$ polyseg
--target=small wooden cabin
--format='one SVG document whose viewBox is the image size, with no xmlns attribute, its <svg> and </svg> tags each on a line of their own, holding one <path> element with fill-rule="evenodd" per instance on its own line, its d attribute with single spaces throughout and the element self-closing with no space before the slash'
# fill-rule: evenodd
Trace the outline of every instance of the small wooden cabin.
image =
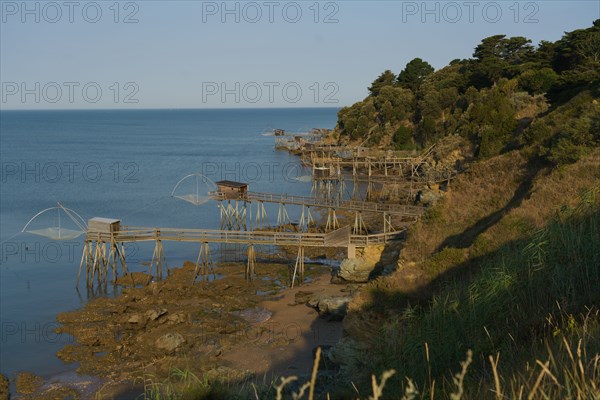
<svg viewBox="0 0 600 400">
<path fill-rule="evenodd" d="M 314 167 L 313 170 L 313 175 L 315 179 L 330 179 L 334 177 L 334 173 L 333 175 L 332 170 L 330 167 L 322 166 L 318 166 L 320 167 Z"/>
<path fill-rule="evenodd" d="M 365 157 L 369 155 L 369 148 L 360 146 L 356 148 L 357 157 Z"/>
<path fill-rule="evenodd" d="M 215 183 L 217 186 L 217 193 L 222 197 L 226 199 L 238 199 L 245 198 L 248 192 L 248 184 L 244 183 L 226 180 L 222 180 Z"/>
<path fill-rule="evenodd" d="M 107 233 L 117 233 L 120 229 L 120 220 L 116 219 L 98 217 L 94 217 L 88 220 L 87 228 L 88 232 Z"/>
</svg>

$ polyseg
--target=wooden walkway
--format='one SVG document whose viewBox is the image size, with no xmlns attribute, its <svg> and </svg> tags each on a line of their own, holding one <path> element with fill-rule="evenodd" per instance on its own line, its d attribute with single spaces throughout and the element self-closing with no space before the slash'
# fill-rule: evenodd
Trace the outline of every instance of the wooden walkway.
<svg viewBox="0 0 600 400">
<path fill-rule="evenodd" d="M 122 275 L 127 274 L 125 247 L 126 243 L 155 242 L 154 250 L 150 264 L 150 268 L 156 267 L 156 278 L 162 279 L 163 267 L 166 267 L 166 258 L 163 246 L 164 241 L 195 243 L 199 245 L 199 251 L 193 281 L 201 274 L 204 282 L 208 281 L 208 276 L 214 269 L 209 243 L 246 244 L 248 253 L 245 275 L 249 281 L 255 276 L 256 256 L 254 245 L 281 246 L 296 246 L 298 251 L 291 281 L 292 286 L 298 277 L 298 284 L 304 281 L 304 247 L 347 247 L 349 257 L 353 257 L 356 247 L 364 247 L 370 245 L 383 244 L 400 238 L 405 230 L 376 234 L 352 235 L 350 225 L 327 233 L 260 231 L 244 231 L 166 228 L 132 227 L 121 226 L 118 231 L 111 232 L 88 229 L 84 245 L 77 281 L 79 283 L 84 264 L 87 287 L 93 287 L 95 279 L 100 286 L 107 283 L 110 270 L 112 270 L 113 283 L 118 277 L 118 263 L 120 262 Z"/>
<path fill-rule="evenodd" d="M 335 208 L 339 210 L 344 210 L 362 212 L 384 213 L 417 218 L 423 213 L 424 208 L 419 206 L 351 200 L 340 200 L 333 198 L 328 198 L 308 196 L 299 196 L 283 194 L 277 194 L 253 192 L 248 192 L 245 196 L 237 198 L 231 198 L 219 192 L 215 192 L 210 195 L 216 200 L 241 200 L 251 202 L 257 202 L 276 203 L 288 205 L 299 205 L 307 207 L 322 208 Z"/>
<path fill-rule="evenodd" d="M 360 235 L 348 234 L 348 239 L 338 239 L 340 230 L 327 233 L 293 232 L 261 231 L 263 230 L 247 231 L 197 229 L 162 228 L 136 227 L 122 227 L 119 231 L 114 233 L 87 231 L 86 241 L 95 241 L 124 243 L 158 241 L 170 241 L 200 243 L 221 243 L 255 245 L 303 246 L 308 247 L 346 247 L 350 245 L 358 247 L 385 243 L 392 240 L 396 240 L 405 230 L 383 233 Z M 349 231 L 350 227 L 342 228 Z"/>
</svg>

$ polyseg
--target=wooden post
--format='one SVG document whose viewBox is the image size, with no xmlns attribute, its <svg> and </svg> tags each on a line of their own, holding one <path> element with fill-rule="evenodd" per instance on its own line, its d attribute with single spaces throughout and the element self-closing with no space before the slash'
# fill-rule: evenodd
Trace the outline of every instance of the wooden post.
<svg viewBox="0 0 600 400">
<path fill-rule="evenodd" d="M 209 274 L 214 273 L 212 259 L 209 242 L 202 242 L 200 248 L 197 260 L 195 267 L 194 276 L 192 283 L 196 280 L 197 276 L 201 273 L 203 277 L 202 281 L 203 283 L 208 282 Z"/>
<path fill-rule="evenodd" d="M 253 280 L 255 274 L 256 256 L 254 246 L 253 244 L 249 244 L 247 249 L 248 255 L 247 263 L 246 267 L 245 276 L 246 280 L 251 281 Z"/>
<path fill-rule="evenodd" d="M 155 229 L 155 247 L 152 258 L 151 263 L 151 268 L 156 260 L 156 279 L 162 280 L 163 261 L 166 267 L 166 257 L 164 253 L 164 249 L 162 244 L 162 240 L 160 238 L 160 233 L 161 235 L 160 229 Z"/>
<path fill-rule="evenodd" d="M 82 251 L 82 255 L 79 267 L 76 284 L 76 288 L 78 288 L 78 286 L 80 279 L 81 274 L 84 262 L 87 256 L 87 250 L 88 242 L 87 238 L 84 242 L 83 250 Z M 86 264 L 86 271 L 87 269 L 87 262 Z"/>
<path fill-rule="evenodd" d="M 356 257 L 356 246 L 352 244 L 349 244 L 347 248 L 347 258 L 350 259 L 355 259 Z"/>
<path fill-rule="evenodd" d="M 328 214 L 325 231 L 326 230 L 327 231 L 334 230 L 338 228 L 339 224 L 336 214 L 336 212 L 335 208 L 331 208 L 328 208 Z"/>
<path fill-rule="evenodd" d="M 359 235 L 359 234 L 363 234 L 364 231 L 365 235 L 368 232 L 362 216 L 362 212 L 358 210 L 355 214 L 355 222 L 354 226 L 353 233 Z"/>
<path fill-rule="evenodd" d="M 121 250 L 119 255 L 120 257 L 121 264 L 122 270 L 122 274 L 125 275 L 127 274 L 126 256 L 125 251 L 125 244 L 123 241 L 121 244 Z"/>
<path fill-rule="evenodd" d="M 295 282 L 296 276 L 298 273 L 299 281 L 299 285 L 303 283 L 304 277 L 304 248 L 301 244 L 298 249 L 298 252 L 291 281 L 291 288 L 293 288 Z"/>
<path fill-rule="evenodd" d="M 291 222 L 290 218 L 287 211 L 285 203 L 279 203 L 278 216 L 277 222 L 278 228 L 279 229 L 283 229 L 283 226 Z"/>
</svg>

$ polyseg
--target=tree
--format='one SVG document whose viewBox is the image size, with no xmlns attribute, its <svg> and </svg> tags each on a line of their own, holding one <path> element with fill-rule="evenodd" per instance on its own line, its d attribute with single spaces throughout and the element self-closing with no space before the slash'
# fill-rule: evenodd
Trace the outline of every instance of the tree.
<svg viewBox="0 0 600 400">
<path fill-rule="evenodd" d="M 377 117 L 380 125 L 384 125 L 387 123 L 397 123 L 407 118 L 413 109 L 414 99 L 414 95 L 410 90 L 399 87 L 386 86 L 381 89 L 379 96 L 374 98 L 374 105 L 378 113 Z"/>
<path fill-rule="evenodd" d="M 523 37 L 514 37 L 508 38 L 504 35 L 495 35 L 482 40 L 481 44 L 476 47 L 473 55 L 475 59 L 472 66 L 472 84 L 478 88 L 489 87 L 502 78 L 513 78 L 521 73 L 525 64 L 529 62 L 533 61 L 535 53 L 530 40 Z"/>
<path fill-rule="evenodd" d="M 562 39 L 556 43 L 555 55 L 553 64 L 556 71 L 560 73 L 567 70 L 577 70 L 581 71 L 592 70 L 596 70 L 600 68 L 600 20 L 596 20 L 591 28 L 576 30 L 565 34 Z"/>
<path fill-rule="evenodd" d="M 531 94 L 542 94 L 547 92 L 558 79 L 558 75 L 550 68 L 541 68 L 543 69 L 531 70 L 525 72 L 518 77 L 519 86 Z"/>
<path fill-rule="evenodd" d="M 396 150 L 411 150 L 415 148 L 413 141 L 413 130 L 405 126 L 401 125 L 395 132 L 392 137 L 392 141 L 393 145 Z"/>
<path fill-rule="evenodd" d="M 420 58 L 415 58 L 408 63 L 398 76 L 397 81 L 400 86 L 404 88 L 410 89 L 414 92 L 416 92 L 425 78 L 429 75 L 434 72 L 434 69 L 428 62 L 424 61 Z"/>
<path fill-rule="evenodd" d="M 512 138 L 513 132 L 517 126 L 517 122 L 515 118 L 515 112 L 510 100 L 510 95 L 516 82 L 505 80 L 501 80 L 497 85 L 490 89 L 482 89 L 477 97 L 477 101 L 471 103 L 468 110 L 464 115 L 462 119 L 461 133 L 465 136 L 470 138 L 478 147 L 478 157 L 483 158 L 487 158 L 499 154 Z"/>
<path fill-rule="evenodd" d="M 552 68 L 553 58 L 554 60 L 556 49 L 556 43 L 542 40 L 539 44 L 535 54 L 536 62 L 539 67 L 544 68 Z"/>
<path fill-rule="evenodd" d="M 389 70 L 385 70 L 376 80 L 372 82 L 371 86 L 368 89 L 371 96 L 378 96 L 382 88 L 386 86 L 393 86 L 395 82 L 396 78 L 395 74 Z"/>
</svg>

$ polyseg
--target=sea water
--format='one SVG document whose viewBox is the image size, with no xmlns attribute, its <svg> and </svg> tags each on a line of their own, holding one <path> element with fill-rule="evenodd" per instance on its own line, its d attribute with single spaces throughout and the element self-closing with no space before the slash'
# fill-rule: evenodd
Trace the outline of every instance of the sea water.
<svg viewBox="0 0 600 400">
<path fill-rule="evenodd" d="M 194 194 L 205 195 L 212 182 L 225 179 L 248 182 L 252 191 L 308 195 L 312 185 L 301 178 L 311 173 L 302 169 L 297 158 L 284 151 L 275 151 L 272 130 L 278 127 L 292 133 L 305 133 L 316 127 L 333 128 L 338 110 L 331 108 L 307 109 L 152 110 L 36 111 L 0 111 L 0 161 L 1 165 L 0 224 L 1 253 L 0 258 L 0 371 L 9 376 L 24 370 L 47 377 L 73 369 L 74 365 L 66 365 L 54 355 L 63 345 L 74 342 L 69 335 L 55 333 L 57 313 L 79 308 L 98 293 L 87 292 L 83 281 L 76 290 L 75 285 L 83 244 L 83 236 L 67 240 L 55 240 L 21 231 L 28 221 L 39 212 L 59 204 L 79 214 L 84 221 L 95 216 L 120 219 L 123 225 L 131 226 L 218 229 L 220 225 L 217 204 L 214 200 L 197 206 L 172 196 Z M 52 209 L 33 220 L 27 231 L 55 227 L 78 230 L 78 226 L 61 209 Z M 185 260 L 195 260 L 199 250 L 196 244 L 164 243 L 169 267 L 182 265 Z M 132 245 L 126 248 L 129 269 L 147 271 L 145 266 L 152 256 L 152 245 Z M 189 174 L 202 174 L 209 179 L 196 186 L 195 176 L 182 182 L 173 194 L 176 184 Z M 267 213 L 272 223 L 276 218 L 276 206 L 268 205 Z M 299 210 L 289 209 L 291 217 L 298 219 Z M 110 289 L 102 295 L 115 295 Z"/>
</svg>

